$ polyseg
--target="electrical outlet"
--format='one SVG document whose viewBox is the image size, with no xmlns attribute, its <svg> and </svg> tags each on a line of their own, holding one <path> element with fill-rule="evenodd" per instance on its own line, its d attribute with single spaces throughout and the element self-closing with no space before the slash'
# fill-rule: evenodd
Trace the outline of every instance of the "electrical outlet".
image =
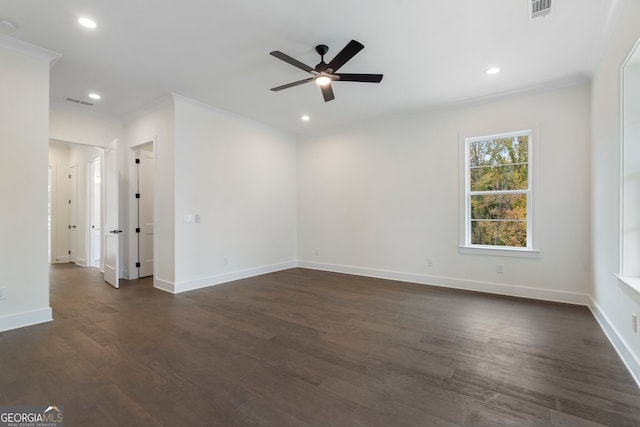
<svg viewBox="0 0 640 427">
<path fill-rule="evenodd" d="M 2 300 L 6 298 L 6 288 L 4 287 L 0 287 L 0 300 Z"/>
<path fill-rule="evenodd" d="M 427 258 L 427 267 L 433 267 L 433 259 L 431 258 Z"/>
<path fill-rule="evenodd" d="M 632 313 L 631 318 L 631 323 L 632 331 L 635 333 L 637 333 L 637 317 L 636 313 Z"/>
<path fill-rule="evenodd" d="M 504 265 L 502 264 L 497 264 L 496 267 L 496 273 L 499 274 L 503 274 L 504 272 Z"/>
</svg>

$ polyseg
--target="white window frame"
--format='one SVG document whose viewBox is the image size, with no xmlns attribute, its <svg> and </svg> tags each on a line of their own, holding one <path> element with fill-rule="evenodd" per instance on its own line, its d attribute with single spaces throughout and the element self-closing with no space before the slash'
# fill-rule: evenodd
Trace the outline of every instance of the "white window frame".
<svg viewBox="0 0 640 427">
<path fill-rule="evenodd" d="M 461 233 L 460 252 L 474 254 L 526 257 L 539 257 L 539 252 L 534 245 L 536 241 L 535 237 L 534 216 L 534 181 L 537 159 L 534 158 L 534 146 L 538 143 L 535 139 L 536 132 L 532 129 L 498 133 L 481 136 L 461 137 L 462 175 L 463 188 L 461 190 L 462 198 L 461 203 L 462 213 L 461 218 L 463 223 L 461 227 Z M 469 149 L 471 143 L 493 139 L 518 137 L 526 134 L 528 138 L 528 188 L 524 190 L 480 191 L 471 191 L 470 180 L 470 168 Z M 527 198 L 527 247 L 521 247 L 471 244 L 471 196 L 483 194 L 526 194 Z"/>
</svg>

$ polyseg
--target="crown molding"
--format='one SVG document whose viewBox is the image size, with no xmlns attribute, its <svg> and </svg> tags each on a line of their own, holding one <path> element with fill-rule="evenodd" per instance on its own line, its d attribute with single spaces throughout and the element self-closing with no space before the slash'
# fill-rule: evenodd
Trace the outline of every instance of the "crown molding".
<svg viewBox="0 0 640 427">
<path fill-rule="evenodd" d="M 28 55 L 48 62 L 51 68 L 62 56 L 62 54 L 26 42 L 0 33 L 0 45 L 8 48 Z"/>
</svg>

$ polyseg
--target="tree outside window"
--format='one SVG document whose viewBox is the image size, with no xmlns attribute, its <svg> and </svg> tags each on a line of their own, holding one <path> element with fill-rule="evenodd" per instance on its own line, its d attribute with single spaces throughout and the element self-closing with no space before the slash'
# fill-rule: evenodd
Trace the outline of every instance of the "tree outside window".
<svg viewBox="0 0 640 427">
<path fill-rule="evenodd" d="M 531 145 L 531 131 L 476 138 L 465 139 L 466 155 L 466 246 L 479 246 L 525 248 L 531 248 L 531 224 L 529 211 L 531 203 L 530 155 Z"/>
</svg>

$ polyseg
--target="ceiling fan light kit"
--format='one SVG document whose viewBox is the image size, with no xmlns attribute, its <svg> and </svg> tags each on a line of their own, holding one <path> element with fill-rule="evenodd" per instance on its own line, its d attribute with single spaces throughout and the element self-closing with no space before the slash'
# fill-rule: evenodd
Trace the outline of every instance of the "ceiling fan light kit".
<svg viewBox="0 0 640 427">
<path fill-rule="evenodd" d="M 327 65 L 324 60 L 324 56 L 329 50 L 328 46 L 322 44 L 315 47 L 316 51 L 321 57 L 321 61 L 315 67 L 311 67 L 279 51 L 274 51 L 270 52 L 271 55 L 312 75 L 312 77 L 272 88 L 271 91 L 278 91 L 307 83 L 313 81 L 320 86 L 325 102 L 331 101 L 335 98 L 331 83 L 334 81 L 378 83 L 382 80 L 383 74 L 367 74 L 337 73 L 338 69 L 340 68 L 357 54 L 365 46 L 355 40 L 351 40 Z"/>
<path fill-rule="evenodd" d="M 314 80 L 317 85 L 324 86 L 331 83 L 331 81 L 332 81 L 330 76 L 322 74 L 320 74 L 315 77 L 314 76 Z"/>
</svg>

